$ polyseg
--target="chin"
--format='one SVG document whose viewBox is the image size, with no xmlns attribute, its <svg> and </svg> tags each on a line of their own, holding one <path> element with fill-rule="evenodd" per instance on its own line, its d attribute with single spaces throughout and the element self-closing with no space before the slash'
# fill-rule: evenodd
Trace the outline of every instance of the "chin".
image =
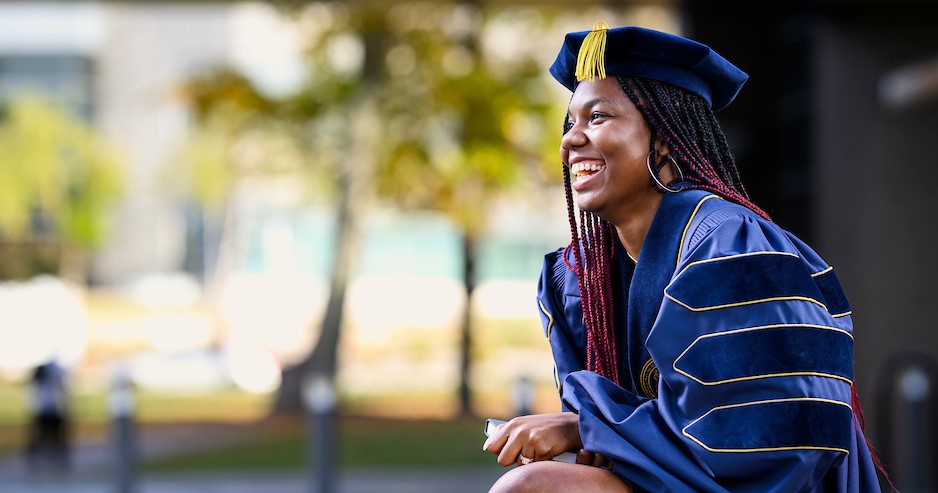
<svg viewBox="0 0 938 493">
<path fill-rule="evenodd" d="M 593 201 L 585 200 L 576 200 L 575 202 L 578 209 L 582 211 L 587 211 L 602 217 L 601 208 L 596 205 Z"/>
</svg>

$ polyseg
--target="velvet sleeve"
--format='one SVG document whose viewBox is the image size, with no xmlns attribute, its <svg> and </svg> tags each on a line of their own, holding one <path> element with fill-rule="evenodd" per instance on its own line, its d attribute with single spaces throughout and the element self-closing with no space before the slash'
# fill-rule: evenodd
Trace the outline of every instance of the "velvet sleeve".
<svg viewBox="0 0 938 493">
<path fill-rule="evenodd" d="M 582 311 L 576 277 L 563 261 L 564 250 L 560 249 L 546 255 L 538 284 L 537 297 L 537 310 L 540 316 L 545 336 L 549 342 L 554 362 L 554 379 L 556 387 L 560 389 L 560 383 L 569 373 L 586 368 L 582 356 L 585 352 L 585 334 L 582 322 Z"/>
<path fill-rule="evenodd" d="M 715 492 L 879 491 L 869 465 L 868 451 L 851 409 L 853 338 L 849 307 L 832 271 L 815 253 L 776 225 L 734 206 L 709 214 L 689 228 L 646 345 L 660 373 L 658 398 L 643 399 L 590 372 L 572 372 L 563 381 L 564 403 L 580 415 L 580 432 L 585 448 L 612 458 L 615 473 L 645 490 Z"/>
</svg>

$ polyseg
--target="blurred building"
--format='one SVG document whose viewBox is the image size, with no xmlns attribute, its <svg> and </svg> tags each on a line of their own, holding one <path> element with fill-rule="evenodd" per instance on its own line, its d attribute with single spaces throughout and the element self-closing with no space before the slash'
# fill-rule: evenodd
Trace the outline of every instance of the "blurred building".
<svg viewBox="0 0 938 493">
<path fill-rule="evenodd" d="M 185 382 L 198 387 L 224 383 L 224 367 L 238 366 L 229 359 L 241 355 L 248 367 L 268 367 L 270 353 L 276 355 L 275 365 L 287 364 L 303 356 L 316 336 L 310 321 L 320 317 L 326 295 L 324 282 L 330 268 L 334 214 L 331 210 L 295 207 L 294 190 L 275 184 L 272 188 L 251 190 L 237 198 L 237 249 L 229 267 L 234 272 L 214 295 L 218 315 L 197 308 L 216 265 L 221 234 L 183 194 L 171 186 L 173 165 L 193 123 L 179 89 L 188 79 L 214 69 L 234 68 L 271 96 L 287 94 L 304 81 L 303 40 L 297 24 L 265 2 L 214 2 L 0 1 L 0 102 L 37 92 L 94 125 L 127 163 L 125 196 L 112 213 L 112 228 L 103 248 L 95 252 L 89 279 L 94 289 L 111 292 L 134 304 L 134 316 L 91 317 L 89 345 L 105 340 L 114 353 L 140 354 L 138 383 L 168 388 Z M 461 269 L 459 231 L 437 215 L 370 213 L 356 283 L 349 302 L 370 306 L 368 312 L 351 313 L 347 344 L 374 360 L 407 337 L 456 344 L 452 338 L 465 300 L 458 281 Z M 562 190 L 548 190 L 541 199 L 552 197 L 552 207 L 544 207 L 544 200 L 500 204 L 512 214 L 496 214 L 495 235 L 483 245 L 479 269 L 480 295 L 495 317 L 528 319 L 533 340 L 540 334 L 532 296 L 543 253 L 566 242 L 567 232 Z M 373 365 L 358 368 L 349 356 L 347 379 L 360 386 L 375 382 Z M 455 368 L 408 373 L 442 375 L 434 385 L 446 387 L 456 377 Z M 204 354 L 224 344 L 227 356 Z M 404 319 L 400 314 L 423 314 L 424 319 Z M 550 382 L 550 369 L 543 369 L 543 382 Z M 375 289 L 384 289 L 385 296 L 374 296 Z M 432 297 L 449 296 L 442 303 Z"/>
<path fill-rule="evenodd" d="M 936 403 L 938 380 L 938 333 L 931 307 L 938 264 L 932 257 L 936 203 L 931 187 L 938 177 L 938 156 L 932 151 L 938 122 L 938 3 L 929 1 L 777 1 L 760 3 L 760 15 L 751 14 L 749 1 L 683 1 L 689 34 L 706 41 L 746 70 L 752 76 L 736 102 L 719 116 L 731 131 L 744 178 L 754 198 L 778 223 L 805 238 L 835 267 L 853 307 L 857 388 L 869 423 L 869 435 L 903 491 L 938 491 L 938 432 Z"/>
<path fill-rule="evenodd" d="M 180 268 L 185 253 L 187 224 L 183 201 L 167 188 L 166 170 L 186 133 L 189 118 L 179 94 L 181 83 L 203 71 L 229 65 L 258 77 L 259 86 L 275 90 L 287 90 L 300 74 L 298 47 L 273 11 L 260 5 L 206 2 L 187 3 L 105 2 L 13 2 L 0 2 L 0 98 L 6 101 L 28 92 L 38 92 L 94 123 L 111 145 L 115 146 L 129 165 L 125 200 L 114 212 L 112 236 L 96 257 L 91 278 L 95 283 L 114 284 L 155 272 L 171 272 Z"/>
</svg>

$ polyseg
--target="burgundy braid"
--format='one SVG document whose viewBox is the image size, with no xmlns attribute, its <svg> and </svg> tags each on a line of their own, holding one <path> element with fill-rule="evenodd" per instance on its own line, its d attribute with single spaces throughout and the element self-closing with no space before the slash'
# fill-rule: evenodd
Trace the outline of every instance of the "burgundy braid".
<svg viewBox="0 0 938 493">
<path fill-rule="evenodd" d="M 580 293 L 584 324 L 587 333 L 586 350 L 586 368 L 614 381 L 617 385 L 621 385 L 621 372 L 615 334 L 612 289 L 610 272 L 614 251 L 612 239 L 613 226 L 590 212 L 580 210 L 579 232 L 576 217 L 569 170 L 565 165 L 563 169 L 565 191 L 572 241 L 564 252 L 564 262 L 577 276 Z M 567 252 L 571 247 L 574 252 L 575 265 L 570 265 Z"/>
</svg>

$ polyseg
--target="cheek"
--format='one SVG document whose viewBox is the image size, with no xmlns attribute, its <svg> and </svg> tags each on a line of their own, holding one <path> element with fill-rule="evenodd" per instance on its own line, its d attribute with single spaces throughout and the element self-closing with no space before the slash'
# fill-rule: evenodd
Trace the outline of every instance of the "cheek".
<svg viewBox="0 0 938 493">
<path fill-rule="evenodd" d="M 640 132 L 635 132 L 609 142 L 608 148 L 610 153 L 615 156 L 615 160 L 626 166 L 633 167 L 631 166 L 645 165 L 645 160 L 648 154 L 648 140 L 643 138 Z"/>
</svg>

